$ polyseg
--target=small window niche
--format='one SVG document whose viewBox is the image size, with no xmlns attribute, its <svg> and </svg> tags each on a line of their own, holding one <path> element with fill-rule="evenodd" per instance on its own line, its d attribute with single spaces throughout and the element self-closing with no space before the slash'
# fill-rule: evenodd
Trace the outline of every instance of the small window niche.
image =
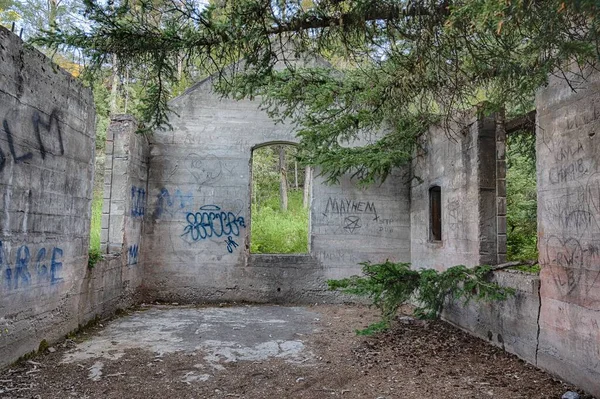
<svg viewBox="0 0 600 399">
<path fill-rule="evenodd" d="M 442 211 L 441 190 L 440 186 L 432 186 L 429 191 L 429 202 L 430 224 L 430 241 L 434 242 L 438 242 L 442 241 L 442 219 L 441 215 Z"/>
</svg>

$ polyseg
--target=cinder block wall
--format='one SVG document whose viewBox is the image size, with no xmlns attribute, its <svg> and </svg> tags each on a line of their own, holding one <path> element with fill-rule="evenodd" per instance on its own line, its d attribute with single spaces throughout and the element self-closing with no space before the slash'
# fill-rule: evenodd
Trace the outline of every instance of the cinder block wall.
<svg viewBox="0 0 600 399">
<path fill-rule="evenodd" d="M 116 164 L 114 188 L 110 183 L 105 209 L 114 199 L 114 230 L 111 251 L 90 270 L 88 263 L 91 207 L 94 175 L 95 117 L 92 94 L 67 73 L 57 68 L 43 54 L 25 46 L 17 36 L 0 27 L 0 225 L 0 367 L 37 348 L 42 340 L 53 342 L 95 317 L 112 314 L 116 309 L 132 305 L 139 300 L 138 290 L 142 279 L 142 268 L 138 263 L 144 214 L 148 151 L 145 137 L 134 134 L 137 126 L 131 117 L 117 118 L 110 127 L 107 163 L 111 171 Z"/>
<path fill-rule="evenodd" d="M 54 66 L 43 54 L 24 45 L 17 36 L 0 26 L 0 295 L 0 365 L 5 365 L 25 353 L 37 348 L 42 339 L 55 340 L 76 327 L 82 320 L 79 313 L 82 285 L 87 272 L 90 218 L 94 164 L 95 113 L 91 93 L 68 74 Z"/>
<path fill-rule="evenodd" d="M 497 251 L 496 196 L 495 122 L 493 117 L 472 117 L 466 116 L 463 121 L 454 124 L 447 129 L 433 126 L 422 138 L 420 149 L 414 161 L 412 172 L 414 176 L 411 188 L 411 259 L 414 266 L 441 270 L 457 265 L 495 264 Z M 430 188 L 437 185 L 441 188 L 442 214 L 442 241 L 433 241 L 430 236 Z"/>
<path fill-rule="evenodd" d="M 142 258 L 145 269 L 144 286 L 149 297 L 182 302 L 240 300 L 259 302 L 311 302 L 334 298 L 333 293 L 326 290 L 325 279 L 360 273 L 358 262 L 391 260 L 406 261 L 410 260 L 409 192 L 405 176 L 398 172 L 381 185 L 364 190 L 344 178 L 340 185 L 327 186 L 317 177 L 313 183 L 310 224 L 310 254 L 297 256 L 255 255 L 249 254 L 250 226 L 250 162 L 253 149 L 264 144 L 297 142 L 292 126 L 276 124 L 259 108 L 259 101 L 237 101 L 222 99 L 212 92 L 212 81 L 205 80 L 171 103 L 176 115 L 172 116 L 173 131 L 156 132 L 151 139 L 148 203 Z M 212 218 L 211 214 L 226 215 L 225 231 L 200 225 L 202 221 Z"/>
<path fill-rule="evenodd" d="M 548 87 L 540 91 L 536 99 L 537 111 L 537 158 L 539 255 L 542 267 L 541 276 L 541 303 L 538 365 L 559 375 L 600 396 L 600 167 L 600 74 L 586 71 L 587 83 L 574 75 L 569 75 L 576 92 L 572 90 L 564 79 L 552 78 Z"/>
<path fill-rule="evenodd" d="M 449 131 L 439 128 L 432 128 L 423 138 L 423 151 L 415 158 L 413 171 L 414 177 L 411 195 L 412 265 L 418 268 L 435 268 L 440 271 L 456 265 L 465 265 L 469 267 L 485 264 L 492 265 L 504 260 L 506 225 L 504 131 L 496 124 L 495 116 L 485 117 L 466 118 L 462 123 L 456 124 Z M 517 294 L 505 302 L 481 303 L 472 302 L 466 307 L 460 300 L 448 304 L 443 315 L 445 319 L 477 336 L 505 349 L 535 364 L 537 347 L 539 302 L 539 280 L 537 276 L 518 272 L 496 272 L 493 279 L 501 285 L 514 288 Z M 434 185 L 441 186 L 442 206 L 442 240 L 437 242 L 431 241 L 429 235 L 430 223 L 429 188 Z"/>
</svg>

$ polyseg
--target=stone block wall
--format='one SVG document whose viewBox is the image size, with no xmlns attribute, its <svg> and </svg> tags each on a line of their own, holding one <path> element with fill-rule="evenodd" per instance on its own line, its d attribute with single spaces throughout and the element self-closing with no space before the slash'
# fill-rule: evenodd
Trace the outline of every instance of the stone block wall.
<svg viewBox="0 0 600 399">
<path fill-rule="evenodd" d="M 491 302 L 482 302 L 472 301 L 466 307 L 461 300 L 450 303 L 444 310 L 443 317 L 448 321 L 478 337 L 506 350 L 533 364 L 537 364 L 538 337 L 539 331 L 538 318 L 540 306 L 539 290 L 540 281 L 537 275 L 511 270 L 495 272 L 491 280 L 503 286 L 513 288 L 516 294 L 505 301 Z"/>
<path fill-rule="evenodd" d="M 441 270 L 457 265 L 497 264 L 496 179 L 496 126 L 494 117 L 466 117 L 448 128 L 433 127 L 422 138 L 421 149 L 415 158 L 412 171 L 413 177 L 411 189 L 410 225 L 411 261 L 416 268 L 433 268 Z M 434 186 L 440 187 L 442 204 L 441 221 L 442 241 L 433 241 L 430 236 L 431 217 L 430 212 L 430 189 Z"/>
<path fill-rule="evenodd" d="M 345 178 L 340 185 L 327 186 L 317 177 L 313 182 L 310 223 L 310 254 L 297 256 L 271 256 L 250 254 L 250 199 L 251 157 L 253 149 L 266 144 L 293 143 L 297 140 L 292 126 L 274 123 L 259 107 L 259 101 L 236 101 L 223 99 L 212 92 L 212 80 L 205 80 L 171 103 L 176 115 L 172 116 L 173 131 L 156 132 L 151 139 L 148 203 L 142 258 L 145 270 L 144 287 L 150 297 L 181 302 L 241 300 L 257 302 L 312 302 L 335 297 L 326 288 L 325 279 L 360 273 L 359 261 L 410 260 L 409 191 L 400 172 L 392 176 L 382 185 L 363 190 Z M 206 226 L 202 220 L 222 220 L 224 228 Z"/>
<path fill-rule="evenodd" d="M 55 340 L 76 327 L 82 320 L 80 313 L 81 285 L 87 270 L 94 162 L 95 114 L 91 92 L 37 51 L 25 46 L 17 36 L 0 26 L 0 303 L 0 365 L 5 365 L 27 352 L 37 348 L 42 339 Z"/>
<path fill-rule="evenodd" d="M 548 87 L 540 91 L 536 99 L 537 109 L 537 172 L 538 194 L 538 245 L 541 266 L 541 302 L 538 365 L 589 390 L 600 397 L 600 74 L 585 70 L 586 83 L 577 75 L 570 75 L 571 85 L 578 89 L 574 92 L 564 79 L 552 78 Z"/>
</svg>

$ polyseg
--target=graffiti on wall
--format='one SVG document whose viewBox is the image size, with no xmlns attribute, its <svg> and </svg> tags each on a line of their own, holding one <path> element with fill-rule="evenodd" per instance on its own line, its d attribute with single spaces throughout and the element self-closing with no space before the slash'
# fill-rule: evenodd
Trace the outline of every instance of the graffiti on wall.
<svg viewBox="0 0 600 399">
<path fill-rule="evenodd" d="M 143 217 L 145 213 L 146 191 L 145 189 L 140 187 L 132 186 L 131 189 L 131 216 L 135 218 L 139 218 Z"/>
<path fill-rule="evenodd" d="M 186 219 L 187 224 L 184 229 L 182 236 L 191 241 L 196 242 L 214 238 L 227 237 L 226 243 L 228 252 L 232 252 L 238 245 L 233 239 L 233 237 L 238 237 L 242 229 L 246 227 L 245 218 L 231 211 L 223 210 L 218 205 L 205 205 L 200 207 L 197 212 L 187 212 Z"/>
<path fill-rule="evenodd" d="M 558 184 L 562 184 L 578 180 L 589 173 L 589 166 L 587 161 L 585 158 L 585 152 L 582 143 L 578 141 L 572 145 L 567 145 L 555 148 L 554 151 L 554 165 L 548 169 L 548 178 L 550 183 L 554 185 Z"/>
<path fill-rule="evenodd" d="M 331 214 L 350 215 L 354 214 L 367 215 L 373 215 L 374 219 L 372 220 L 377 220 L 377 212 L 375 204 L 370 201 L 362 201 L 345 198 L 341 198 L 329 197 L 326 204 L 325 210 L 322 215 L 327 216 Z"/>
<path fill-rule="evenodd" d="M 0 279 L 3 280 L 3 287 L 10 290 L 28 287 L 32 284 L 34 279 L 40 284 L 45 283 L 56 284 L 64 279 L 59 275 L 62 268 L 62 260 L 64 253 L 60 247 L 53 247 L 52 249 L 40 248 L 37 252 L 33 251 L 26 245 L 22 245 L 16 250 L 14 259 L 10 259 L 7 249 L 2 241 L 0 241 Z"/>
<path fill-rule="evenodd" d="M 329 197 L 325 205 L 325 209 L 322 213 L 324 218 L 336 217 L 341 217 L 341 223 L 337 228 L 336 233 L 351 235 L 360 233 L 368 221 L 379 221 L 376 208 L 375 203 L 371 201 L 364 201 L 346 198 Z M 384 226 L 380 226 L 379 233 L 384 230 Z"/>
<path fill-rule="evenodd" d="M 551 149 L 552 167 L 547 169 L 549 186 L 553 188 L 544 193 L 544 200 L 540 205 L 544 222 L 548 224 L 545 230 L 547 234 L 542 240 L 540 258 L 543 266 L 547 267 L 554 282 L 557 292 L 571 300 L 585 302 L 590 292 L 600 281 L 600 268 L 596 267 L 600 261 L 600 192 L 600 173 L 590 173 L 590 156 L 579 141 Z"/>
<path fill-rule="evenodd" d="M 157 196 L 156 205 L 153 215 L 155 219 L 165 215 L 172 216 L 176 213 L 188 208 L 193 204 L 194 195 L 190 192 L 183 193 L 179 188 L 171 191 L 171 192 L 166 188 L 162 188 Z"/>
<path fill-rule="evenodd" d="M 56 155 L 64 155 L 64 147 L 61 128 L 59 121 L 59 115 L 57 110 L 53 110 L 49 115 L 47 120 L 37 111 L 34 112 L 31 120 L 31 126 L 34 132 L 38 147 L 39 153 L 42 159 L 46 158 L 47 152 Z M 11 123 L 5 118 L 2 123 L 2 128 L 6 136 L 8 147 L 8 151 L 14 162 L 16 164 L 32 159 L 34 155 L 31 151 L 25 152 L 20 152 L 15 143 Z M 0 172 L 2 172 L 8 159 L 8 155 L 0 146 Z M 55 130 L 56 134 L 52 134 Z"/>
<path fill-rule="evenodd" d="M 139 249 L 139 245 L 137 244 L 133 244 L 128 247 L 127 258 L 127 262 L 128 266 L 130 266 L 138 264 Z"/>
<path fill-rule="evenodd" d="M 191 153 L 186 156 L 185 163 L 186 168 L 194 178 L 198 186 L 210 185 L 212 183 L 219 181 L 222 175 L 222 164 L 219 158 L 214 155 L 210 154 L 202 156 L 195 153 Z"/>
</svg>

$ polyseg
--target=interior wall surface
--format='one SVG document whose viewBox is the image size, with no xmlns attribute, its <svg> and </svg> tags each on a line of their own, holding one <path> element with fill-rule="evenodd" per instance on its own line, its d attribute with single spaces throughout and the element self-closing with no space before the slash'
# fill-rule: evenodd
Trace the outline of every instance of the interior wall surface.
<svg viewBox="0 0 600 399">
<path fill-rule="evenodd" d="M 251 156 L 253 149 L 264 144 L 297 142 L 293 127 L 285 124 L 275 124 L 259 107 L 258 101 L 224 99 L 213 93 L 211 79 L 198 84 L 170 104 L 174 112 L 171 121 L 174 130 L 154 133 L 150 149 L 148 200 L 144 234 L 142 259 L 146 271 L 144 285 L 149 296 L 162 300 L 193 301 L 311 302 L 334 298 L 334 293 L 326 291 L 326 279 L 360 273 L 360 261 L 410 260 L 409 193 L 404 174 L 396 173 L 383 184 L 362 189 L 345 177 L 338 185 L 327 186 L 319 176 L 314 179 L 311 192 L 309 253 L 304 255 L 261 255 L 249 253 Z"/>
<path fill-rule="evenodd" d="M 5 365 L 27 352 L 37 348 L 42 339 L 51 341 L 63 336 L 84 320 L 80 312 L 82 297 L 82 285 L 87 272 L 91 203 L 92 199 L 94 167 L 95 115 L 92 94 L 72 77 L 54 65 L 47 57 L 23 43 L 20 38 L 0 26 L 0 332 L 0 365 Z"/>
<path fill-rule="evenodd" d="M 567 75 L 570 80 L 551 78 L 548 86 L 539 92 L 536 99 L 537 115 L 538 244 L 541 267 L 541 302 L 538 364 L 600 397 L 600 168 L 600 73 L 584 71 L 586 81 L 573 74 Z"/>
<path fill-rule="evenodd" d="M 411 190 L 411 255 L 413 267 L 421 268 L 434 268 L 440 271 L 455 265 L 463 265 L 496 264 L 496 193 L 495 132 L 496 128 L 494 117 L 483 117 L 469 118 L 446 129 L 439 127 L 433 127 L 422 137 L 419 150 L 413 164 Z M 431 231 L 430 191 L 433 186 L 441 187 L 441 240 L 432 240 Z"/>
</svg>

